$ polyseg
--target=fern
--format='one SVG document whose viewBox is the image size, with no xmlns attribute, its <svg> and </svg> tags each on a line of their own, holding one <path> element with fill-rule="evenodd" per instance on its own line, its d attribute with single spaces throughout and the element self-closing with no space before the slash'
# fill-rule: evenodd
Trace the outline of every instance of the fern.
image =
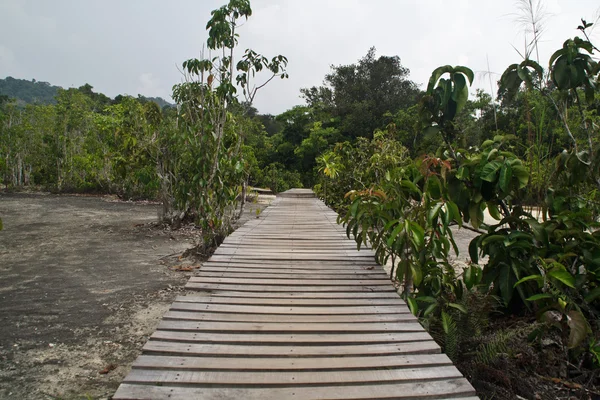
<svg viewBox="0 0 600 400">
<path fill-rule="evenodd" d="M 500 331 L 495 333 L 487 343 L 483 343 L 478 347 L 475 358 L 478 363 L 487 365 L 491 364 L 498 359 L 501 354 L 509 354 L 509 348 L 508 343 L 517 333 L 513 331 Z"/>
<path fill-rule="evenodd" d="M 459 333 L 456 322 L 452 317 L 452 316 L 444 311 L 442 311 L 441 316 L 442 322 L 442 326 L 445 334 L 444 341 L 444 350 L 450 359 L 455 360 L 457 356 L 458 352 L 459 337 Z"/>
</svg>

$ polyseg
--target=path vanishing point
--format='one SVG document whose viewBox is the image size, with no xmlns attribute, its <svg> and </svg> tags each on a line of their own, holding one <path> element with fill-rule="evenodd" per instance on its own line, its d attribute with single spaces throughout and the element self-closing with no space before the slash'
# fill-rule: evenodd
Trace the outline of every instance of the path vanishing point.
<svg viewBox="0 0 600 400">
<path fill-rule="evenodd" d="M 114 399 L 202 399 L 272 400 L 295 399 L 477 399 L 475 391 L 410 312 L 381 267 L 376 264 L 372 250 L 357 251 L 355 243 L 346 237 L 344 228 L 336 224 L 337 213 L 326 207 L 310 190 L 292 189 L 278 197 L 259 217 L 248 222 L 226 239 L 214 254 L 189 281 L 185 288 L 198 293 L 177 297 L 115 394 Z"/>
</svg>

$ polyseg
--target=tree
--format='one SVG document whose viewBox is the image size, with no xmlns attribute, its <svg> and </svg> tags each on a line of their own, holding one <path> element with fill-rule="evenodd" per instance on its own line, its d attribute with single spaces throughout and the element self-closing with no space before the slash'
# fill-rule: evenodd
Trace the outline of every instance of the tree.
<svg viewBox="0 0 600 400">
<path fill-rule="evenodd" d="M 386 124 L 385 114 L 389 112 L 393 114 L 402 109 L 406 109 L 414 103 L 419 93 L 416 84 L 408 79 L 409 70 L 401 65 L 400 59 L 397 55 L 392 57 L 384 56 L 376 57 L 374 46 L 368 52 L 366 56 L 359 60 L 357 64 L 332 66 L 332 72 L 325 77 L 325 86 L 300 90 L 310 107 L 322 108 L 328 111 L 332 117 L 338 119 L 340 132 L 347 139 L 354 139 L 358 137 L 371 137 L 376 128 L 384 128 Z"/>
<path fill-rule="evenodd" d="M 169 152 L 163 152 L 160 162 L 162 166 L 161 179 L 169 181 L 161 185 L 173 193 L 161 197 L 174 199 L 169 209 L 178 213 L 166 217 L 179 219 L 189 216 L 202 226 L 204 236 L 203 249 L 219 244 L 231 228 L 232 213 L 244 178 L 243 167 L 244 115 L 235 112 L 239 104 L 235 83 L 241 86 L 247 110 L 259 90 L 276 77 L 286 78 L 287 59 L 280 55 L 269 59 L 248 48 L 237 64 L 234 59 L 234 52 L 238 39 L 237 29 L 239 20 L 251 16 L 252 12 L 249 0 L 231 0 L 228 4 L 212 12 L 206 27 L 209 35 L 207 42 L 208 49 L 222 55 L 211 58 L 189 59 L 183 63 L 186 82 L 174 86 L 173 97 L 180 109 L 175 130 L 164 132 L 160 146 Z M 265 70 L 269 75 L 264 81 L 257 83 L 258 74 Z"/>
</svg>

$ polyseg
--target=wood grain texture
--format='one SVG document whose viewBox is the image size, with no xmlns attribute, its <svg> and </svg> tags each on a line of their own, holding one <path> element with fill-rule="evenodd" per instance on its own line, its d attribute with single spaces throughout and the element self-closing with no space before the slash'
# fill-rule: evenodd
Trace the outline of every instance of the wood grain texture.
<svg viewBox="0 0 600 400">
<path fill-rule="evenodd" d="M 177 297 L 115 394 L 114 399 L 396 399 L 476 399 L 474 390 L 409 311 L 382 269 L 374 261 L 374 253 L 366 247 L 357 252 L 356 244 L 346 239 L 344 228 L 336 224 L 337 215 L 329 209 L 308 190 L 292 190 L 279 197 L 256 219 L 252 219 L 226 239 L 213 255 L 187 283 L 186 289 L 197 293 Z"/>
</svg>

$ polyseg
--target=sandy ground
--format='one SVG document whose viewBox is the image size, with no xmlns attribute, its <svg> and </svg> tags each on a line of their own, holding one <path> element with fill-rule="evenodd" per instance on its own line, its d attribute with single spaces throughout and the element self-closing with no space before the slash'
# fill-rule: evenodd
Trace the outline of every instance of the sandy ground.
<svg viewBox="0 0 600 400">
<path fill-rule="evenodd" d="M 182 270 L 197 268 L 195 261 L 178 258 L 200 237 L 192 228 L 174 231 L 156 226 L 158 204 L 119 202 L 109 197 L 62 196 L 34 194 L 0 194 L 0 214 L 5 228 L 0 233 L 0 399 L 53 399 L 110 398 L 140 352 L 141 348 L 176 295 L 182 293 L 182 288 L 191 272 Z M 264 204 L 251 203 L 241 222 L 256 215 L 255 208 L 265 208 Z"/>
<path fill-rule="evenodd" d="M 4 223 L 4 230 L 0 232 L 0 399 L 55 399 L 110 398 L 176 295 L 184 293 L 182 287 L 199 263 L 179 256 L 199 239 L 199 233 L 188 226 L 175 232 L 156 225 L 158 204 L 120 202 L 110 197 L 64 196 L 37 194 L 0 194 L 0 215 Z M 261 196 L 258 200 L 249 204 L 238 226 L 257 215 L 275 196 Z M 463 229 L 455 231 L 455 238 L 461 251 L 458 261 L 466 261 L 468 244 L 475 234 Z"/>
</svg>

